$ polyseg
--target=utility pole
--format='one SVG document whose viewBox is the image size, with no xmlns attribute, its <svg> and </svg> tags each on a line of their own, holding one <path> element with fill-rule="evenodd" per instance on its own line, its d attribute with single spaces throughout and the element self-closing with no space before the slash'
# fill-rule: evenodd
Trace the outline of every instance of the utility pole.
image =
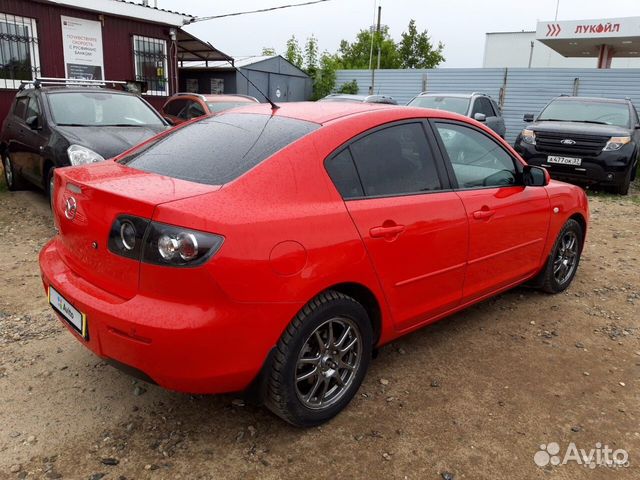
<svg viewBox="0 0 640 480">
<path fill-rule="evenodd" d="M 382 6 L 378 6 L 378 16 L 376 29 L 372 36 L 375 37 L 378 42 L 378 55 L 377 64 L 378 70 L 380 67 L 380 61 L 381 49 L 380 40 L 379 36 L 381 27 L 381 14 Z M 373 95 L 375 91 L 375 66 L 371 65 L 371 85 L 369 90 L 369 94 Z M 372 47 L 373 45 L 373 38 L 372 40 Z"/>
</svg>

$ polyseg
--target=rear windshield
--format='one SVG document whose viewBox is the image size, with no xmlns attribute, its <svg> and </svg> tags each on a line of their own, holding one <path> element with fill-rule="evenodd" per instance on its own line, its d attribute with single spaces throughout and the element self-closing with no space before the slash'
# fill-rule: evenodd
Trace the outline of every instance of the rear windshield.
<svg viewBox="0 0 640 480">
<path fill-rule="evenodd" d="M 426 96 L 422 97 L 415 97 L 407 106 L 442 110 L 460 114 L 466 115 L 469 105 L 469 98 L 459 97 L 435 96 Z"/>
<path fill-rule="evenodd" d="M 123 164 L 136 169 L 184 180 L 211 185 L 221 185 L 229 182 L 240 176 L 279 150 L 318 128 L 319 124 L 283 117 L 255 114 L 227 114 L 214 117 L 209 117 L 177 130 L 119 160 Z"/>
</svg>

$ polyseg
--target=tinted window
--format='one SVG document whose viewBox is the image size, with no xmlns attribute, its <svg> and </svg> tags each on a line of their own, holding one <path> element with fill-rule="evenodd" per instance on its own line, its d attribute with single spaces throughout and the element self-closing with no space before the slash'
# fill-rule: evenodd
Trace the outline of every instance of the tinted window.
<svg viewBox="0 0 640 480">
<path fill-rule="evenodd" d="M 137 96 L 115 93 L 86 91 L 88 92 L 65 92 L 49 93 L 48 97 L 55 123 L 62 126 L 139 126 L 148 125 L 161 126 L 163 122 L 153 109 Z"/>
<path fill-rule="evenodd" d="M 215 112 L 216 113 L 233 108 L 245 106 L 255 104 L 255 102 L 251 102 L 247 101 L 248 102 L 208 102 L 207 104 L 211 112 Z"/>
<path fill-rule="evenodd" d="M 164 110 L 166 114 L 173 116 L 177 116 L 185 106 L 188 100 L 184 99 L 176 99 L 171 101 L 165 106 Z"/>
<path fill-rule="evenodd" d="M 194 118 L 199 117 L 205 114 L 205 112 L 202 106 L 197 102 L 192 102 L 188 109 L 187 114 L 187 118 L 191 119 Z"/>
<path fill-rule="evenodd" d="M 347 148 L 327 161 L 326 166 L 328 172 L 337 189 L 344 199 L 364 196 L 362 188 L 352 157 L 348 148 Z"/>
<path fill-rule="evenodd" d="M 459 97 L 437 96 L 424 96 L 414 98 L 408 105 L 413 107 L 417 107 L 449 111 L 455 113 L 466 115 L 469 107 L 469 98 Z"/>
<path fill-rule="evenodd" d="M 482 133 L 474 129 L 458 125 L 441 123 L 435 123 L 446 150 L 460 188 L 467 188 L 516 185 L 517 173 L 513 159 L 498 143 Z"/>
<path fill-rule="evenodd" d="M 287 118 L 268 115 L 240 114 L 230 114 L 204 119 L 177 130 L 136 151 L 119 161 L 124 164 L 137 169 L 171 177 L 205 184 L 220 185 L 235 179 L 279 150 L 319 127 L 314 123 Z"/>
<path fill-rule="evenodd" d="M 366 196 L 392 195 L 422 192 L 440 189 L 441 185 L 438 177 L 434 158 L 427 141 L 422 125 L 418 123 L 413 123 L 393 126 L 372 133 L 352 143 L 350 147 Z"/>
<path fill-rule="evenodd" d="M 28 102 L 29 102 L 29 98 L 28 96 L 24 96 L 17 99 L 16 102 L 13 112 L 17 117 L 24 119 L 26 114 Z"/>
<path fill-rule="evenodd" d="M 565 100 L 559 99 L 551 102 L 543 111 L 538 119 L 540 121 L 545 120 L 587 122 L 629 127 L 630 115 L 627 103 L 612 103 L 596 101 Z"/>
<path fill-rule="evenodd" d="M 475 101 L 474 106 L 472 113 L 472 116 L 478 113 L 482 113 L 487 117 L 491 117 L 496 116 L 490 101 L 486 98 L 482 97 L 478 97 Z"/>
<path fill-rule="evenodd" d="M 40 108 L 38 102 L 38 101 L 35 97 L 31 97 L 28 104 L 27 108 L 26 117 L 24 117 L 28 119 L 28 118 L 33 116 L 40 117 Z"/>
</svg>

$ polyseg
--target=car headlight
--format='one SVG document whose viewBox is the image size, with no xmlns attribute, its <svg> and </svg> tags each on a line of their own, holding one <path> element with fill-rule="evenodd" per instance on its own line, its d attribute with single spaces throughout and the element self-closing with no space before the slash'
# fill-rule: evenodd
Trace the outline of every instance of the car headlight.
<svg viewBox="0 0 640 480">
<path fill-rule="evenodd" d="M 526 143 L 531 145 L 535 145 L 536 143 L 536 136 L 534 131 L 529 129 L 524 129 L 521 134 L 521 138 L 523 143 Z"/>
<path fill-rule="evenodd" d="M 603 151 L 616 151 L 620 149 L 625 145 L 631 141 L 631 136 L 624 136 L 622 137 L 611 137 L 603 149 Z"/>
<path fill-rule="evenodd" d="M 102 156 L 90 149 L 86 147 L 79 145 L 72 144 L 68 147 L 67 151 L 70 162 L 72 166 L 82 165 L 106 160 Z"/>
</svg>

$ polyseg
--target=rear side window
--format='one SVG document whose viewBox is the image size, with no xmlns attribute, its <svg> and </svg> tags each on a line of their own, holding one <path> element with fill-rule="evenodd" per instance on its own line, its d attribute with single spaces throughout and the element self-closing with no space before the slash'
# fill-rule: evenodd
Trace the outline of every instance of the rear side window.
<svg viewBox="0 0 640 480">
<path fill-rule="evenodd" d="M 326 164 L 328 173 L 340 194 L 346 199 L 365 196 L 352 158 L 348 147 L 330 159 Z"/>
<path fill-rule="evenodd" d="M 17 99 L 14 107 L 13 114 L 19 118 L 24 119 L 26 115 L 27 110 L 27 106 L 29 102 L 29 96 L 25 96 Z"/>
<path fill-rule="evenodd" d="M 121 159 L 120 163 L 136 169 L 192 182 L 214 185 L 225 184 L 237 178 L 273 154 L 307 134 L 319 128 L 318 124 L 289 118 L 270 115 L 248 114 L 229 114 L 205 119 L 178 129 L 167 135 Z"/>
<path fill-rule="evenodd" d="M 171 101 L 165 106 L 164 110 L 167 115 L 177 116 L 186 105 L 187 101 L 186 99 L 177 99 Z"/>
<path fill-rule="evenodd" d="M 434 156 L 428 144 L 424 130 L 420 123 L 408 123 L 388 127 L 374 132 L 353 142 L 350 147 L 366 196 L 397 195 L 425 192 L 441 189 L 441 185 L 437 172 Z"/>
</svg>

